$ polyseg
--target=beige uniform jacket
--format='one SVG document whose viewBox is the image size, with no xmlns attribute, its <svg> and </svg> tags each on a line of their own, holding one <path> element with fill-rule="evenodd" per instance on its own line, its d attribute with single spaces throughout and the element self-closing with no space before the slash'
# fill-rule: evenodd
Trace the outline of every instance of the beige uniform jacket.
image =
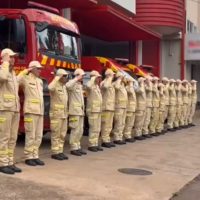
<svg viewBox="0 0 200 200">
<path fill-rule="evenodd" d="M 188 86 L 186 85 L 187 86 L 182 86 L 181 90 L 182 92 L 183 102 L 184 104 L 188 104 Z"/>
<path fill-rule="evenodd" d="M 167 85 L 164 85 L 164 90 L 163 93 L 164 91 L 165 101 L 165 105 L 168 106 L 169 104 L 169 84 L 165 84 Z"/>
<path fill-rule="evenodd" d="M 83 91 L 83 87 L 81 83 L 80 84 L 76 78 L 75 78 L 71 80 L 66 84 L 66 86 L 68 91 L 69 99 L 69 115 L 82 116 L 84 116 L 84 102 Z"/>
<path fill-rule="evenodd" d="M 176 85 L 175 87 L 177 99 L 177 105 L 183 105 L 182 93 L 181 88 L 183 86 L 179 85 Z"/>
<path fill-rule="evenodd" d="M 44 108 L 43 89 L 43 81 L 39 78 L 38 78 L 31 73 L 28 74 L 28 70 L 24 69 L 18 76 L 18 80 L 21 87 L 22 86 L 24 93 L 25 100 L 24 101 L 24 108 L 23 106 L 24 112 L 25 114 L 29 114 L 44 115 Z"/>
<path fill-rule="evenodd" d="M 165 108 L 166 104 L 164 103 L 166 103 L 164 91 L 164 86 L 165 88 L 164 84 L 160 83 L 158 84 L 159 92 L 160 99 L 159 103 L 159 107 L 161 111 L 165 111 Z"/>
<path fill-rule="evenodd" d="M 86 112 L 89 113 L 98 113 L 102 112 L 102 97 L 101 92 L 99 87 L 95 82 L 96 77 L 92 77 L 90 81 L 88 81 L 86 88 L 87 86 L 87 93 L 88 93 L 87 97 L 87 101 Z"/>
<path fill-rule="evenodd" d="M 152 89 L 152 101 L 153 107 L 158 108 L 160 103 L 160 97 L 158 88 L 158 84 L 153 84 Z"/>
<path fill-rule="evenodd" d="M 113 85 L 115 89 L 115 107 L 116 109 L 121 108 L 125 108 L 125 109 L 127 108 L 128 98 L 126 89 L 124 85 L 119 78 L 118 80 L 116 80 L 113 84 Z"/>
<path fill-rule="evenodd" d="M 192 103 L 195 104 L 197 103 L 197 88 L 195 84 L 193 87 L 192 85 L 192 93 L 191 97 L 192 99 Z"/>
<path fill-rule="evenodd" d="M 66 85 L 64 85 L 59 81 L 60 77 L 55 77 L 49 85 L 48 87 L 50 94 L 50 117 L 58 118 L 63 119 L 67 118 L 68 114 L 68 95 Z"/>
<path fill-rule="evenodd" d="M 134 86 L 129 85 L 127 86 L 126 87 L 126 88 L 128 96 L 127 113 L 128 112 L 135 112 L 136 110 L 136 102 L 137 104 L 135 91 L 133 87 Z"/>
<path fill-rule="evenodd" d="M 146 107 L 146 94 L 144 84 L 141 84 L 137 90 L 136 89 L 136 94 L 137 102 L 136 111 L 145 111 Z"/>
<path fill-rule="evenodd" d="M 176 92 L 174 84 L 173 85 L 169 85 L 169 104 L 172 105 L 176 105 L 177 102 L 176 97 Z"/>
<path fill-rule="evenodd" d="M 101 82 L 101 89 L 103 102 L 102 109 L 104 111 L 114 111 L 115 109 L 115 91 L 114 87 L 112 83 L 112 79 L 110 78 L 105 78 L 107 79 L 103 79 L 105 80 Z"/>
<path fill-rule="evenodd" d="M 188 85 L 188 104 L 191 105 L 192 101 L 192 87 L 190 83 Z"/>
<path fill-rule="evenodd" d="M 9 64 L 8 62 L 4 62 L 0 67 L 0 110 L 4 111 L 8 111 L 19 112 L 20 108 L 18 92 L 19 87 L 17 78 L 14 71 L 10 72 L 9 69 Z"/>
<path fill-rule="evenodd" d="M 152 84 L 150 81 L 149 85 L 147 84 L 145 84 L 146 98 L 147 107 L 152 108 L 153 107 L 152 98 L 153 98 L 152 95 Z"/>
</svg>

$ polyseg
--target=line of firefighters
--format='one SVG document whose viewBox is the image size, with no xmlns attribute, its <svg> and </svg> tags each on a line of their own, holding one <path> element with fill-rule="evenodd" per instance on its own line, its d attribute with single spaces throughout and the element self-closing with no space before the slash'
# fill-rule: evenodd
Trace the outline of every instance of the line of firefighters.
<svg viewBox="0 0 200 200">
<path fill-rule="evenodd" d="M 156 77 L 149 77 L 145 78 L 141 77 L 137 81 L 131 77 L 126 77 L 119 71 L 115 74 L 111 69 L 107 69 L 105 73 L 105 79 L 101 82 L 101 76 L 96 70 L 90 73 L 90 79 L 86 85 L 87 95 L 86 113 L 88 118 L 89 126 L 89 145 L 88 150 L 93 152 L 104 151 L 99 145 L 101 140 L 101 147 L 109 148 L 135 141 L 135 139 L 140 140 L 163 134 L 168 130 L 173 131 L 177 129 L 189 127 L 194 125 L 192 122 L 195 111 L 197 99 L 197 90 L 196 81 L 192 80 L 191 82 L 164 78 L 160 80 Z M 14 164 L 14 153 L 18 131 L 20 115 L 20 108 L 18 92 L 19 85 L 23 88 L 24 96 L 24 123 L 26 136 L 24 152 L 26 157 L 25 162 L 29 166 L 46 165 L 43 161 L 39 159 L 39 148 L 41 144 L 43 133 L 43 117 L 44 111 L 43 88 L 43 81 L 39 78 L 42 67 L 38 61 L 32 61 L 26 69 L 16 76 L 13 69 L 16 53 L 9 49 L 4 49 L 1 53 L 2 63 L 0 69 L 0 172 L 8 174 L 12 174 L 23 171 Z M 71 151 L 71 155 L 80 156 L 87 154 L 81 147 L 81 139 L 83 134 L 85 110 L 82 81 L 85 74 L 82 69 L 75 69 L 73 80 L 68 80 L 68 73 L 62 69 L 58 69 L 55 74 L 54 78 L 48 87 L 50 94 L 50 112 L 51 142 L 52 158 L 58 160 L 67 160 L 68 158 L 63 152 L 66 134 L 69 126 L 71 131 L 69 141 Z M 164 125 L 167 119 L 167 127 Z"/>
</svg>

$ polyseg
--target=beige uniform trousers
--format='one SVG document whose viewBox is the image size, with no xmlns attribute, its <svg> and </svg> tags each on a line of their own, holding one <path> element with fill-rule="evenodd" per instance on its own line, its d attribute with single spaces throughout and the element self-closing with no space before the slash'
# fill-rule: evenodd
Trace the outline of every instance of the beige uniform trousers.
<svg viewBox="0 0 200 200">
<path fill-rule="evenodd" d="M 134 127 L 135 117 L 135 113 L 133 112 L 127 112 L 126 115 L 125 125 L 123 133 L 125 139 L 131 139 L 132 137 L 132 131 Z"/>
<path fill-rule="evenodd" d="M 188 104 L 185 104 L 184 102 L 183 106 L 182 115 L 182 119 L 183 125 L 187 125 L 187 114 L 188 108 Z"/>
<path fill-rule="evenodd" d="M 169 105 L 167 105 L 165 106 L 164 117 L 164 121 L 168 119 L 169 111 Z"/>
<path fill-rule="evenodd" d="M 189 123 L 191 112 L 191 108 L 192 104 L 190 104 L 192 103 L 188 104 L 187 108 L 186 121 L 186 125 L 190 124 Z"/>
<path fill-rule="evenodd" d="M 43 132 L 43 117 L 42 115 L 30 114 L 25 114 L 24 117 L 24 123 L 26 136 L 25 143 L 25 147 L 24 152 L 26 160 L 27 159 L 35 159 L 39 158 L 39 148 L 41 144 L 42 140 Z"/>
<path fill-rule="evenodd" d="M 165 118 L 166 114 L 164 110 L 159 110 L 159 118 L 158 123 L 156 127 L 156 131 L 159 133 L 160 133 L 164 130 L 164 126 Z"/>
<path fill-rule="evenodd" d="M 174 128 L 174 123 L 176 116 L 176 105 L 170 105 L 169 108 L 169 113 L 167 121 L 168 128 L 170 129 Z"/>
<path fill-rule="evenodd" d="M 72 150 L 76 150 L 81 149 L 81 141 L 83 134 L 84 118 L 84 116 L 71 116 L 73 115 L 69 116 L 69 126 L 71 129 L 69 141 L 71 151 Z"/>
<path fill-rule="evenodd" d="M 192 103 L 190 112 L 189 121 L 190 125 L 193 121 L 193 118 L 195 114 L 196 108 L 196 103 Z"/>
<path fill-rule="evenodd" d="M 17 137 L 19 125 L 20 114 L 16 112 L 2 111 L 0 111 L 0 167 L 3 166 L 13 165 L 14 161 L 14 152 L 16 144 Z"/>
<path fill-rule="evenodd" d="M 125 125 L 126 115 L 126 109 L 121 108 L 121 109 L 119 108 L 115 110 L 114 117 L 114 126 L 113 130 L 114 138 L 115 141 L 119 140 L 123 140 L 123 133 Z"/>
<path fill-rule="evenodd" d="M 150 134 L 152 134 L 156 133 L 156 128 L 158 124 L 159 120 L 159 107 L 153 107 L 152 110 L 151 121 L 149 127 Z"/>
<path fill-rule="evenodd" d="M 88 117 L 89 129 L 89 136 L 88 141 L 89 139 L 89 145 L 90 147 L 94 146 L 98 146 L 100 132 L 101 130 L 101 113 L 88 113 Z"/>
<path fill-rule="evenodd" d="M 181 105 L 181 115 L 180 122 L 180 126 L 183 126 L 184 124 L 184 115 L 183 117 L 184 113 L 184 105 L 185 104 Z"/>
<path fill-rule="evenodd" d="M 142 133 L 143 131 L 143 135 L 148 135 L 149 133 L 149 127 L 151 119 L 152 111 L 152 107 L 147 107 L 146 110 L 145 114 L 145 118 Z"/>
<path fill-rule="evenodd" d="M 140 137 L 138 136 L 142 136 L 142 128 L 144 123 L 145 117 L 145 110 L 141 110 L 141 111 L 138 110 L 137 112 L 136 110 L 135 119 L 133 134 L 133 138 L 135 136 Z"/>
<path fill-rule="evenodd" d="M 112 130 L 113 124 L 114 115 L 114 111 L 103 111 L 102 116 L 101 131 L 102 142 L 105 143 L 110 142 L 111 140 L 110 135 Z"/>
<path fill-rule="evenodd" d="M 56 154 L 63 153 L 64 147 L 65 139 L 67 132 L 68 126 L 68 122 L 67 118 L 54 118 L 52 117 L 50 121 L 51 131 L 51 146 L 52 154 Z"/>
<path fill-rule="evenodd" d="M 181 123 L 182 111 L 182 105 L 177 105 L 176 108 L 176 115 L 174 123 L 174 125 L 177 129 L 180 125 L 181 127 Z"/>
</svg>

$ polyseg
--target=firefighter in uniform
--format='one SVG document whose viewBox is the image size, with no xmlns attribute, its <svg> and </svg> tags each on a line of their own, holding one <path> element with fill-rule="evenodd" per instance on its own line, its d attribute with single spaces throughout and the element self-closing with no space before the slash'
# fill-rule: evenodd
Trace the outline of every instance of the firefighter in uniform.
<svg viewBox="0 0 200 200">
<path fill-rule="evenodd" d="M 189 125 L 191 126 L 195 126 L 193 123 L 193 118 L 195 113 L 197 101 L 197 82 L 196 80 L 192 80 L 191 82 L 192 88 L 191 101 L 192 99 L 190 114 L 189 121 Z"/>
<path fill-rule="evenodd" d="M 83 135 L 84 117 L 84 105 L 83 88 L 82 83 L 83 77 L 86 73 L 81 69 L 76 69 L 74 73 L 75 77 L 75 78 L 67 82 L 66 86 L 68 91 L 69 101 L 69 126 L 71 130 L 70 137 L 69 141 L 72 155 L 79 156 L 86 155 L 87 153 L 83 150 L 81 148 L 81 139 Z"/>
<path fill-rule="evenodd" d="M 41 70 L 42 67 L 38 61 L 31 61 L 29 64 L 28 69 L 23 70 L 18 76 L 19 84 L 22 86 L 24 94 L 25 99 L 24 102 L 24 122 L 25 130 L 26 134 L 25 147 L 24 151 L 26 160 L 25 161 L 26 164 L 32 166 L 40 165 L 44 165 L 45 163 L 39 159 L 39 148 L 41 144 L 43 133 L 43 117 L 44 113 L 43 90 L 43 83 L 41 79 L 39 78 Z"/>
<path fill-rule="evenodd" d="M 182 118 L 182 123 L 184 128 L 188 127 L 187 126 L 187 117 L 188 101 L 188 83 L 187 85 L 188 81 L 187 80 L 183 80 L 182 83 L 182 93 L 183 103 Z"/>
<path fill-rule="evenodd" d="M 142 77 L 141 76 L 138 80 L 139 86 L 137 90 L 136 91 L 136 100 L 137 98 L 136 111 L 135 120 L 133 134 L 134 135 L 136 140 L 143 140 L 146 138 L 142 136 L 142 129 L 144 122 L 145 118 L 146 102 L 146 94 L 145 90 L 144 81 L 145 79 Z"/>
<path fill-rule="evenodd" d="M 144 123 L 143 128 L 143 136 L 148 137 L 146 138 L 150 138 L 152 137 L 149 133 L 149 127 L 151 119 L 152 111 L 152 77 L 147 77 L 145 81 L 145 85 L 146 97 L 146 110 Z"/>
<path fill-rule="evenodd" d="M 107 69 L 105 72 L 105 78 L 101 83 L 101 89 L 103 102 L 102 107 L 102 117 L 101 132 L 102 142 L 102 146 L 108 148 L 115 147 L 115 146 L 111 141 L 110 135 L 112 130 L 113 124 L 114 115 L 115 107 L 115 90 L 112 82 L 114 77 L 114 73 L 111 69 Z"/>
<path fill-rule="evenodd" d="M 159 119 L 159 104 L 160 99 L 158 87 L 158 79 L 159 81 L 158 77 L 153 77 L 152 82 L 153 83 L 152 90 L 152 102 L 153 106 L 152 113 L 151 121 L 149 127 L 150 130 L 150 134 L 154 136 L 158 136 L 160 134 L 156 133 L 156 127 L 158 123 Z"/>
<path fill-rule="evenodd" d="M 52 159 L 61 160 L 67 160 L 68 158 L 63 152 L 63 151 L 65 140 L 66 135 L 68 127 L 68 95 L 66 87 L 68 73 L 63 69 L 58 69 L 56 72 L 55 76 L 51 83 L 50 83 L 48 87 L 50 94 L 50 117 L 51 137 L 51 147 L 52 153 L 51 157 Z"/>
<path fill-rule="evenodd" d="M 136 102 L 136 96 L 134 88 L 134 84 L 135 80 L 131 77 L 129 77 L 126 79 L 127 83 L 126 88 L 128 96 L 128 100 L 127 109 L 125 125 L 123 134 L 126 142 L 130 142 L 131 143 L 135 141 L 134 137 L 132 135 L 132 131 L 134 127 L 135 118 Z"/>
<path fill-rule="evenodd" d="M 176 80 L 175 91 L 176 89 L 176 96 L 177 100 L 176 111 L 175 124 L 174 122 L 175 127 L 173 128 L 177 129 L 181 129 L 179 128 L 184 124 L 180 123 L 183 121 L 181 121 L 182 111 L 182 107 L 183 103 L 182 98 L 182 93 L 181 89 L 182 85 L 181 84 L 181 80 L 177 79 L 179 80 Z"/>
<path fill-rule="evenodd" d="M 128 100 L 127 92 L 125 87 L 124 80 L 125 78 L 123 74 L 119 71 L 118 71 L 116 75 L 117 80 L 113 83 L 115 90 L 115 105 L 114 122 L 114 126 L 113 130 L 114 138 L 114 143 L 120 145 L 126 144 L 125 140 L 124 142 L 123 139 L 123 133 L 125 125 L 126 115 L 126 111 Z"/>
<path fill-rule="evenodd" d="M 165 108 L 166 106 L 165 101 L 166 103 L 164 92 L 164 87 L 165 87 L 163 83 L 162 82 L 161 80 L 158 84 L 159 96 L 160 96 L 159 107 L 159 118 L 158 123 L 156 127 L 156 132 L 159 134 L 165 134 L 164 128 L 165 114 Z"/>
<path fill-rule="evenodd" d="M 174 127 L 174 123 L 176 115 L 176 96 L 175 85 L 175 81 L 174 79 L 170 79 L 169 82 L 170 83 L 169 88 L 169 113 L 167 121 L 168 126 L 168 130 L 170 131 L 174 131 L 175 130 Z"/>
<path fill-rule="evenodd" d="M 0 67 L 0 172 L 7 174 L 13 174 L 16 172 L 21 172 L 21 169 L 17 168 L 14 164 L 14 152 L 16 144 L 17 137 L 19 124 L 19 120 L 20 116 L 19 111 L 20 109 L 18 91 L 18 83 L 17 78 L 13 69 L 14 66 L 16 53 L 9 49 L 3 49 L 1 53 L 2 64 Z"/>
<path fill-rule="evenodd" d="M 163 77 L 162 82 L 164 86 L 164 91 L 163 91 L 165 99 L 165 105 L 164 118 L 164 122 L 167 120 L 169 112 L 169 79 L 167 77 Z M 167 129 L 164 125 L 164 130 L 165 134 L 167 131 Z"/>
<path fill-rule="evenodd" d="M 93 70 L 90 74 L 91 79 L 88 82 L 86 88 L 87 86 L 87 103 L 86 110 L 88 118 L 89 126 L 89 145 L 88 150 L 93 152 L 102 151 L 104 150 L 100 147 L 99 146 L 99 137 L 101 129 L 101 123 L 102 103 L 102 97 L 101 92 L 99 87 L 101 78 L 101 76 L 98 71 Z"/>
</svg>

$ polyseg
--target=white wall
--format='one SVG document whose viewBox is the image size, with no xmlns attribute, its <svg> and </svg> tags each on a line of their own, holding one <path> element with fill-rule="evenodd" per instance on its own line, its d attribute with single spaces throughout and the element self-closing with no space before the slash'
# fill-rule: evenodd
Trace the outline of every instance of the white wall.
<svg viewBox="0 0 200 200">
<path fill-rule="evenodd" d="M 186 0 L 186 4 L 187 18 L 188 19 L 192 22 L 197 26 L 198 26 L 199 20 L 198 22 L 199 12 L 199 4 L 196 2 L 198 1 Z"/>
<path fill-rule="evenodd" d="M 136 0 L 110 0 L 116 3 L 122 7 L 126 9 L 135 14 L 136 12 Z"/>
<path fill-rule="evenodd" d="M 181 41 L 179 40 L 163 40 L 161 43 L 162 54 L 161 59 L 161 77 L 167 76 L 165 77 L 176 79 L 180 79 L 181 65 L 180 65 L 181 47 Z"/>
</svg>

